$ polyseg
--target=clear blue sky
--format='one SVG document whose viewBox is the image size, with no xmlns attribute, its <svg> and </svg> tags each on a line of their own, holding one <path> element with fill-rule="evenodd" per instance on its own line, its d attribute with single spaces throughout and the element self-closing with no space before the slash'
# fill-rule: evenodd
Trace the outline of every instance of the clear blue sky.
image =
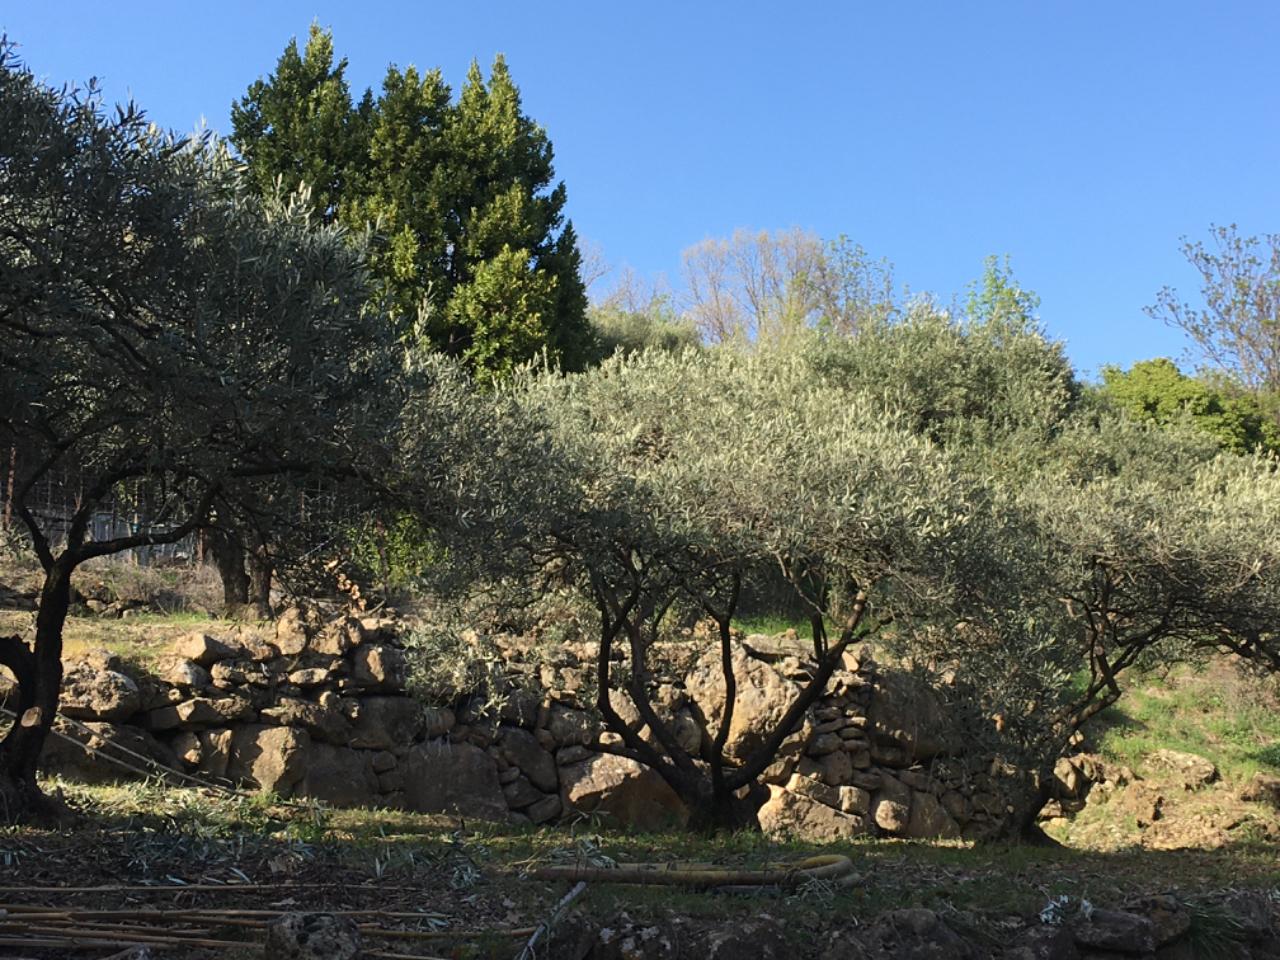
<svg viewBox="0 0 1280 960">
<path fill-rule="evenodd" d="M 171 2 L 3 0 L 0 23 L 36 73 L 55 83 L 99 76 L 110 99 L 134 98 L 162 125 L 188 132 L 201 118 L 226 133 L 230 104 L 257 76 L 270 72 L 290 35 L 304 36 L 312 19 L 332 28 L 355 88 L 378 84 L 388 62 L 441 67 L 456 89 L 470 60 L 506 53 L 530 114 L 548 129 L 579 234 L 601 245 L 609 261 L 675 277 L 683 247 L 734 228 L 799 226 L 829 237 L 844 233 L 895 264 L 899 280 L 949 299 L 979 273 L 985 254 L 1011 254 L 1017 279 L 1042 296 L 1042 318 L 1086 375 L 1103 363 L 1182 353 L 1182 337 L 1141 313 L 1165 283 L 1194 295 L 1195 278 L 1178 251 L 1181 236 L 1204 237 L 1211 222 L 1239 224 L 1246 233 L 1280 232 L 1280 4 L 1273 2 L 851 2 L 449 2 Z"/>
</svg>

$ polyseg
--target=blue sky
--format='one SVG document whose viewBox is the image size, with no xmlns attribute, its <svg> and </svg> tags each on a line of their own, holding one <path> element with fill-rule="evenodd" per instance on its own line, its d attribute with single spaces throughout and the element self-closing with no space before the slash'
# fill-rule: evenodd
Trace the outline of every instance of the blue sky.
<svg viewBox="0 0 1280 960">
<path fill-rule="evenodd" d="M 894 263 L 899 281 L 949 298 L 980 273 L 985 254 L 1010 254 L 1018 281 L 1041 294 L 1043 320 L 1086 375 L 1104 363 L 1183 353 L 1183 339 L 1141 312 L 1165 283 L 1194 296 L 1196 279 L 1179 252 L 1180 237 L 1203 238 L 1211 223 L 1237 223 L 1247 233 L 1280 232 L 1280 5 L 1273 2 L 852 2 L 554 3 L 322 2 L 5 2 L 1 2 L 0 25 L 35 72 L 54 84 L 98 76 L 111 100 L 134 97 L 160 125 L 187 131 L 202 118 L 225 133 L 231 101 L 257 76 L 270 72 L 290 35 L 304 36 L 312 19 L 332 28 L 355 88 L 378 84 L 388 62 L 441 67 L 456 89 L 470 60 L 505 52 L 530 114 L 548 129 L 579 234 L 600 245 L 609 261 L 676 277 L 682 248 L 733 229 L 801 226 L 825 236 L 846 235 Z"/>
</svg>

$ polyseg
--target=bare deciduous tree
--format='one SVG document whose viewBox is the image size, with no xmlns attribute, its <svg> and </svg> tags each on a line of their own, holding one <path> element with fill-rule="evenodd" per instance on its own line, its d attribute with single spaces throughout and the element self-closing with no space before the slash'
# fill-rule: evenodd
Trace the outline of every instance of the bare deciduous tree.
<svg viewBox="0 0 1280 960">
<path fill-rule="evenodd" d="M 891 268 L 885 263 L 871 261 L 864 250 L 843 236 L 830 243 L 798 228 L 771 232 L 738 230 L 728 239 L 708 238 L 683 253 L 685 308 L 706 341 L 713 343 L 737 340 L 756 342 L 781 340 L 807 328 L 821 328 L 845 335 L 855 334 L 867 321 L 887 319 L 896 312 Z"/>
<path fill-rule="evenodd" d="M 1167 287 L 1160 291 L 1156 304 L 1146 309 L 1147 314 L 1180 329 L 1189 336 L 1200 359 L 1238 381 L 1247 389 L 1269 393 L 1280 391 L 1280 235 L 1270 234 L 1261 238 L 1240 236 L 1235 225 L 1211 227 L 1212 248 L 1199 241 L 1183 243 L 1182 252 L 1201 277 L 1202 306 L 1196 306 L 1181 300 L 1174 289 Z"/>
</svg>

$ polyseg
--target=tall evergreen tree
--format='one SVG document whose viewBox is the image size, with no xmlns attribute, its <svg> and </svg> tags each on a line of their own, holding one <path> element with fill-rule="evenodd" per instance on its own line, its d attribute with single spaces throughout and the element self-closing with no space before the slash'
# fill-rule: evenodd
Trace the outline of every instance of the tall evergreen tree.
<svg viewBox="0 0 1280 960">
<path fill-rule="evenodd" d="M 439 70 L 389 67 L 377 98 L 369 92 L 354 106 L 344 76 L 346 61 L 333 62 L 332 34 L 314 27 L 304 57 L 292 41 L 269 79 L 257 81 L 234 109 L 235 142 L 262 190 L 272 189 L 277 177 L 310 181 L 322 212 L 355 227 L 375 223 L 380 241 L 372 255 L 371 269 L 405 334 L 467 361 L 475 370 L 495 376 L 542 352 L 570 370 L 585 366 L 594 354 L 576 235 L 562 215 L 567 191 L 554 179 L 553 150 L 545 130 L 524 113 L 519 92 L 501 55 L 495 59 L 488 81 L 474 61 L 455 101 Z M 315 142 L 328 134 L 333 143 Z"/>
<path fill-rule="evenodd" d="M 291 39 L 277 64 L 275 73 L 250 85 L 245 97 L 231 106 L 232 142 L 249 168 L 251 178 L 264 196 L 273 192 L 278 179 L 287 193 L 304 181 L 310 188 L 315 211 L 327 223 L 337 218 L 339 204 L 347 194 L 352 170 L 360 165 L 365 151 L 363 121 L 369 110 L 368 95 L 358 109 L 353 105 L 345 75 L 347 60 L 334 61 L 332 35 L 313 22 L 304 53 L 300 54 L 296 38 Z"/>
</svg>

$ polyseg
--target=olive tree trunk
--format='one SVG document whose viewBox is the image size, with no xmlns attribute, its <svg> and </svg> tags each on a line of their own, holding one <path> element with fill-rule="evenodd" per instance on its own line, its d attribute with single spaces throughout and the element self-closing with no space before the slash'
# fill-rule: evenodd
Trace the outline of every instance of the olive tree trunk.
<svg viewBox="0 0 1280 960">
<path fill-rule="evenodd" d="M 39 758 L 57 712 L 62 676 L 62 631 L 71 601 L 71 574 L 75 566 L 63 556 L 47 570 L 36 621 L 36 642 L 34 652 L 17 636 L 0 638 L 0 661 L 12 671 L 18 683 L 17 701 L 13 708 L 16 718 L 0 745 L 0 815 L 6 822 L 55 819 L 63 812 L 61 806 L 41 792 L 36 779 Z"/>
<path fill-rule="evenodd" d="M 208 543 L 223 586 L 223 616 L 236 617 L 241 615 L 250 602 L 250 578 L 245 568 L 245 551 L 239 540 L 226 531 L 217 528 L 208 530 Z"/>
</svg>

